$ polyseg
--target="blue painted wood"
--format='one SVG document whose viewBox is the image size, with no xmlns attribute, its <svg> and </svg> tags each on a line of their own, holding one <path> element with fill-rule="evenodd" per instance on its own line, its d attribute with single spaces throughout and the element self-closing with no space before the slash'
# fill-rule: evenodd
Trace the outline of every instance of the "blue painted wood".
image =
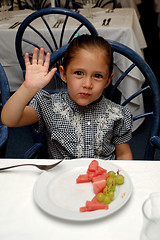
<svg viewBox="0 0 160 240">
<path fill-rule="evenodd" d="M 1 100 L 1 108 L 2 108 L 9 98 L 10 96 L 10 91 L 7 77 L 3 68 L 1 64 L 0 65 L 0 84 Z M 2 124 L 1 119 L 0 122 L 0 152 L 6 143 L 8 138 L 8 128 Z"/>
<path fill-rule="evenodd" d="M 115 0 L 110 0 L 106 1 L 102 0 L 98 0 L 95 5 L 95 7 L 99 7 L 103 8 L 107 6 L 109 4 L 113 3 L 113 9 L 117 8 L 118 6 L 117 1 Z"/>
</svg>

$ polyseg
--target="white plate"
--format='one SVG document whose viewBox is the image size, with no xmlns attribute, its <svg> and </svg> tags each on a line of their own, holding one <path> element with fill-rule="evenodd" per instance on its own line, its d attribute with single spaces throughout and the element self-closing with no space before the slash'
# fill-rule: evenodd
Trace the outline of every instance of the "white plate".
<svg viewBox="0 0 160 240">
<path fill-rule="evenodd" d="M 41 174 L 34 187 L 34 198 L 38 206 L 43 210 L 49 214 L 56 217 L 69 220 L 80 221 L 86 221 L 93 220 L 101 218 L 108 216 L 112 214 L 121 208 L 129 199 L 131 195 L 132 191 L 132 183 L 130 178 L 126 172 L 121 168 L 110 161 L 98 160 L 100 166 L 104 168 L 108 171 L 112 170 L 115 171 L 120 170 L 120 173 L 124 175 L 125 179 L 124 185 L 116 186 L 115 198 L 109 205 L 109 210 L 100 210 L 89 212 L 85 212 L 81 213 L 79 210 L 80 207 L 85 206 L 85 202 L 88 200 L 92 200 L 94 196 L 92 183 L 88 183 L 76 184 L 76 178 L 81 174 L 85 174 L 90 163 L 94 159 L 75 159 L 73 160 L 65 160 L 60 164 L 53 169 L 47 172 L 44 172 Z"/>
</svg>

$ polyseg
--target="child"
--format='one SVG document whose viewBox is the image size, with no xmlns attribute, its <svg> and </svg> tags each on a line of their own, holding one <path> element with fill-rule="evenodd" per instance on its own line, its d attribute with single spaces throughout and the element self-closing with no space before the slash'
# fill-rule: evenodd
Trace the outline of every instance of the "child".
<svg viewBox="0 0 160 240">
<path fill-rule="evenodd" d="M 132 117 L 130 112 L 126 108 L 116 104 L 102 96 L 104 90 L 110 83 L 112 78 L 113 58 L 112 50 L 110 45 L 107 41 L 100 37 L 86 35 L 82 35 L 74 39 L 68 47 L 64 57 L 62 66 L 60 66 L 60 72 L 61 78 L 67 85 L 68 92 L 62 92 L 55 94 L 51 94 L 41 89 L 49 83 L 56 71 L 55 67 L 48 73 L 50 59 L 50 55 L 48 52 L 44 61 L 44 49 L 40 49 L 38 57 L 38 49 L 34 48 L 32 63 L 30 63 L 28 53 L 25 54 L 26 73 L 24 82 L 18 90 L 13 94 L 4 107 L 2 111 L 2 123 L 10 127 L 14 127 L 35 124 L 39 131 L 45 131 L 47 136 L 48 149 L 50 158 L 59 159 L 90 158 L 113 159 L 132 159 L 132 154 L 128 143 L 132 134 Z"/>
</svg>

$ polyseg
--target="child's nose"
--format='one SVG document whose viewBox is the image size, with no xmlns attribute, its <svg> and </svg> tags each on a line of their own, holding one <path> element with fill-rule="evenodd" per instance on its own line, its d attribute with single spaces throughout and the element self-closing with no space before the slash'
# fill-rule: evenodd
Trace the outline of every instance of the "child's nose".
<svg viewBox="0 0 160 240">
<path fill-rule="evenodd" d="M 92 77 L 91 76 L 87 76 L 84 80 L 83 85 L 84 88 L 92 88 Z"/>
</svg>

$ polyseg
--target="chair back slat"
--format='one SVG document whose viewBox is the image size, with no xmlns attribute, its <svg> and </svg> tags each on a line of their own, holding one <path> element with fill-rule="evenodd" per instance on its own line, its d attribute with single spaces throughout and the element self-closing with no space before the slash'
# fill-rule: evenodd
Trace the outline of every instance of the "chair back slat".
<svg viewBox="0 0 160 240">
<path fill-rule="evenodd" d="M 115 92 L 119 85 L 122 81 L 128 74 L 128 73 L 137 65 L 133 64 L 125 70 L 116 82 L 112 88 L 108 96 L 108 97 L 110 100 L 113 96 Z"/>
<path fill-rule="evenodd" d="M 122 103 L 120 104 L 123 106 L 127 105 L 127 103 L 128 103 L 139 95 L 143 93 L 147 90 L 149 90 L 147 89 L 151 90 L 150 86 L 147 86 L 143 88 L 138 91 L 132 95 Z"/>
</svg>

